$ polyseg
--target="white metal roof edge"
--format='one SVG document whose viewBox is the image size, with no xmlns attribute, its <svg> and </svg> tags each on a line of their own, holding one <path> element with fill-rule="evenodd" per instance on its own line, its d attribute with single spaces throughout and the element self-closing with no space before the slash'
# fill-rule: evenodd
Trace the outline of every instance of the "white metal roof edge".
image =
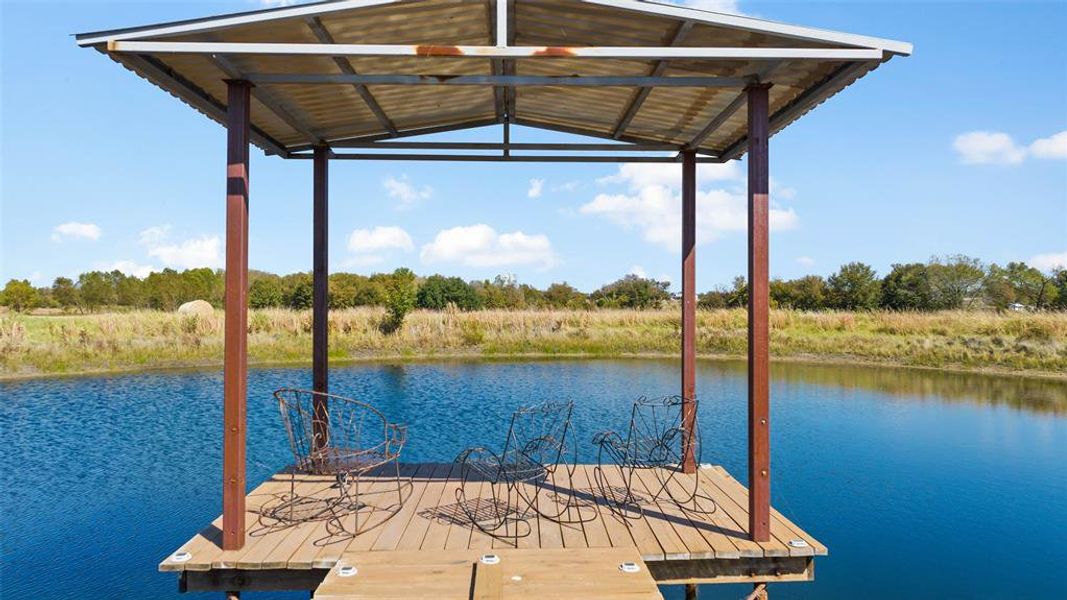
<svg viewBox="0 0 1067 600">
<path fill-rule="evenodd" d="M 111 30 L 105 30 L 75 34 L 75 38 L 79 46 L 89 46 L 104 43 L 110 40 L 128 40 L 146 37 L 158 37 L 205 32 L 233 26 L 289 18 L 321 15 L 344 10 L 377 6 L 397 3 L 402 0 L 323 0 L 323 1 L 293 6 L 286 6 L 178 21 Z"/>
<path fill-rule="evenodd" d="M 666 4 L 649 0 L 579 0 L 586 3 L 695 21 L 700 23 L 738 28 L 746 30 L 826 43 L 835 43 L 882 50 L 907 56 L 913 52 L 913 45 L 906 42 L 784 23 L 740 15 L 715 12 L 671 4 Z"/>
<path fill-rule="evenodd" d="M 730 27 L 800 39 L 878 49 L 902 55 L 910 55 L 914 47 L 910 43 L 783 23 L 739 15 L 721 13 L 643 0 L 578 0 L 585 3 L 693 21 L 707 24 Z M 128 40 L 149 37 L 160 37 L 209 31 L 232 26 L 289 18 L 314 16 L 340 11 L 399 3 L 403 0 L 325 0 L 306 4 L 266 9 L 135 27 L 75 34 L 75 39 L 80 46 L 89 46 L 113 40 Z"/>
</svg>

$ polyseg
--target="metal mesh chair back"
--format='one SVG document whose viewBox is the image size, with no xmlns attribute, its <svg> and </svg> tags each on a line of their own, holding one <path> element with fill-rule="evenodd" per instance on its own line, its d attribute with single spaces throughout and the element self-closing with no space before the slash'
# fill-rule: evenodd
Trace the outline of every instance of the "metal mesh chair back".
<svg viewBox="0 0 1067 600">
<path fill-rule="evenodd" d="M 536 406 L 520 408 L 513 414 L 502 458 L 504 462 L 527 463 L 548 466 L 560 463 L 569 449 L 568 439 L 573 402 L 548 402 Z"/>
<path fill-rule="evenodd" d="M 626 444 L 632 460 L 642 466 L 664 466 L 676 464 L 681 460 L 681 450 L 687 440 L 694 445 L 694 455 L 699 462 L 699 437 L 696 431 L 685 431 L 682 413 L 684 399 L 680 396 L 668 396 L 661 398 L 640 398 L 634 403 L 630 427 Z"/>
<path fill-rule="evenodd" d="M 289 439 L 295 465 L 298 470 L 309 473 L 330 475 L 344 472 L 363 471 L 397 458 L 404 441 L 404 427 L 389 423 L 382 413 L 368 404 L 357 400 L 327 393 L 287 388 L 274 392 Z"/>
</svg>

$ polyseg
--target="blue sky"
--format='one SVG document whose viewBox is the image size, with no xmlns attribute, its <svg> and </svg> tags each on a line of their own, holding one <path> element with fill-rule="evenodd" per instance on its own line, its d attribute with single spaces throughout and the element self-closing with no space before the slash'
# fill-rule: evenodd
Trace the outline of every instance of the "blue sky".
<svg viewBox="0 0 1067 600">
<path fill-rule="evenodd" d="M 914 56 L 895 59 L 771 139 L 771 164 L 776 227 L 772 237 L 772 275 L 830 274 L 843 262 L 863 260 L 884 274 L 892 263 L 924 260 L 936 254 L 965 253 L 994 263 L 1025 259 L 1045 268 L 1067 261 L 1067 35 L 1067 3 L 986 2 L 699 2 L 776 20 L 914 42 Z M 151 268 L 222 265 L 225 132 L 219 126 L 90 49 L 78 49 L 68 34 L 255 8 L 257 2 L 52 2 L 0 0 L 2 31 L 2 155 L 0 159 L 0 279 L 29 278 L 39 285 L 90 269 L 115 267 L 142 275 Z M 630 271 L 678 281 L 676 166 L 342 162 L 331 169 L 331 268 L 366 273 L 410 265 L 418 273 L 439 272 L 475 280 L 507 272 L 536 286 L 566 280 L 587 291 Z M 283 274 L 310 268 L 310 163 L 266 157 L 256 149 L 252 157 L 250 265 Z M 702 290 L 723 284 L 745 271 L 744 164 L 701 167 L 698 284 Z M 500 132 L 488 128 L 436 139 L 495 141 Z M 519 129 L 516 141 L 557 141 L 567 136 Z"/>
</svg>

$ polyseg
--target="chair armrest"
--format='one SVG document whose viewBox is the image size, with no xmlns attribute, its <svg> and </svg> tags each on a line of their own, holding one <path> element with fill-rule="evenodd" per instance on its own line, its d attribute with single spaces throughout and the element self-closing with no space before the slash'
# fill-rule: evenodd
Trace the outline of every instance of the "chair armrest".
<svg viewBox="0 0 1067 600">
<path fill-rule="evenodd" d="M 406 442 L 407 436 L 407 426 L 403 424 L 389 423 L 386 427 L 386 454 L 393 456 L 399 456 L 402 448 Z"/>
</svg>

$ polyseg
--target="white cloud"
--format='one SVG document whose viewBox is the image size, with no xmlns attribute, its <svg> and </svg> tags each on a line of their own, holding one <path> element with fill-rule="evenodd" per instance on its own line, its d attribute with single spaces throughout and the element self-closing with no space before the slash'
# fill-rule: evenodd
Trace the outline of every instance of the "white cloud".
<svg viewBox="0 0 1067 600">
<path fill-rule="evenodd" d="M 140 278 L 145 278 L 151 273 L 159 270 L 158 268 L 150 265 L 142 265 L 130 260 L 121 260 L 109 263 L 95 263 L 94 269 L 108 272 L 117 270 L 127 275 L 131 275 Z"/>
<path fill-rule="evenodd" d="M 55 226 L 52 231 L 51 240 L 58 242 L 67 239 L 85 239 L 94 241 L 100 238 L 102 233 L 100 228 L 96 224 L 75 222 L 68 222 Z"/>
<path fill-rule="evenodd" d="M 1027 152 L 1026 148 L 1018 146 L 1008 134 L 1001 132 L 973 131 L 959 135 L 955 139 L 953 145 L 964 164 L 1020 164 L 1025 158 Z"/>
<path fill-rule="evenodd" d="M 651 185 L 668 187 L 672 189 L 680 189 L 682 173 L 680 165 L 673 163 L 627 163 L 620 166 L 616 174 L 597 179 L 597 183 L 602 185 L 615 184 L 625 184 L 632 190 L 637 190 Z M 739 180 L 742 174 L 737 160 L 724 163 L 700 163 L 697 167 L 697 184 L 719 181 Z"/>
<path fill-rule="evenodd" d="M 1060 132 L 1046 138 L 1038 139 L 1028 146 L 1018 145 L 1009 134 L 1001 132 L 973 131 L 956 136 L 953 146 L 964 164 L 1020 164 L 1029 157 L 1040 159 L 1067 159 L 1067 131 Z"/>
<path fill-rule="evenodd" d="M 816 263 L 815 259 L 808 256 L 800 256 L 795 259 L 798 264 L 804 267 L 813 267 Z"/>
<path fill-rule="evenodd" d="M 152 226 L 141 231 L 139 235 L 139 243 L 146 245 L 151 245 L 160 243 L 169 236 L 171 226 L 169 225 Z"/>
<path fill-rule="evenodd" d="M 1027 264 L 1042 271 L 1048 272 L 1058 268 L 1063 268 L 1067 269 L 1067 251 L 1057 253 L 1050 253 L 1035 255 L 1028 260 Z"/>
<path fill-rule="evenodd" d="M 1039 139 L 1032 143 L 1029 149 L 1032 156 L 1036 158 L 1045 159 L 1067 159 L 1067 130 L 1066 130 L 1045 138 Z"/>
<path fill-rule="evenodd" d="M 378 226 L 373 229 L 359 229 L 353 230 L 349 237 L 348 244 L 348 250 L 355 252 L 364 252 L 391 249 L 397 249 L 409 252 L 415 249 L 411 236 L 403 229 L 395 226 Z"/>
<path fill-rule="evenodd" d="M 545 181 L 544 179 L 535 179 L 530 179 L 527 195 L 530 198 L 538 198 L 542 196 L 543 189 Z"/>
<path fill-rule="evenodd" d="M 209 236 L 205 235 L 176 243 L 152 245 L 148 248 L 147 254 L 152 257 L 158 258 L 164 265 L 178 268 L 221 267 L 223 263 L 221 253 L 221 239 L 217 236 Z"/>
<path fill-rule="evenodd" d="M 543 270 L 554 266 L 558 261 L 549 239 L 543 234 L 527 234 L 521 231 L 498 233 L 486 223 L 447 229 L 438 232 L 433 241 L 422 247 L 420 257 L 423 263 L 454 263 L 470 267 L 494 267 L 518 265 L 530 265 Z"/>
<path fill-rule="evenodd" d="M 676 165 L 652 164 L 623 165 L 617 174 L 598 180 L 600 184 L 621 183 L 629 186 L 629 193 L 612 194 L 602 193 L 578 209 L 581 214 L 599 216 L 626 229 L 639 230 L 645 241 L 662 246 L 674 252 L 680 252 L 681 217 L 680 172 Z M 721 189 L 697 190 L 697 243 L 708 243 L 728 232 L 744 231 L 747 227 L 747 198 L 743 191 Z M 718 167 L 711 169 L 698 169 L 698 182 L 740 179 L 740 171 L 735 163 L 699 165 Z M 771 230 L 784 230 L 796 227 L 799 219 L 792 208 L 783 209 L 772 203 L 769 217 Z M 674 167 L 668 170 L 660 169 L 661 166 Z"/>
<path fill-rule="evenodd" d="M 429 199 L 433 193 L 433 189 L 429 186 L 425 185 L 418 187 L 410 182 L 407 175 L 403 175 L 398 178 L 394 177 L 388 177 L 383 181 L 383 185 L 387 191 L 389 197 L 398 201 L 397 209 L 407 209 L 411 208 L 421 201 Z"/>
<path fill-rule="evenodd" d="M 394 226 L 378 226 L 372 229 L 357 229 L 352 231 L 348 240 L 348 249 L 356 254 L 345 261 L 345 265 L 356 266 L 367 266 L 382 263 L 385 259 L 381 252 L 396 250 L 410 252 L 414 250 L 414 244 L 412 238 L 404 229 Z"/>
<path fill-rule="evenodd" d="M 674 3 L 692 8 L 721 13 L 738 14 L 738 15 L 745 14 L 740 10 L 738 0 L 679 0 Z"/>
<path fill-rule="evenodd" d="M 648 272 L 643 266 L 639 265 L 633 265 L 629 271 L 629 274 L 635 275 L 641 278 L 648 278 Z"/>
</svg>

